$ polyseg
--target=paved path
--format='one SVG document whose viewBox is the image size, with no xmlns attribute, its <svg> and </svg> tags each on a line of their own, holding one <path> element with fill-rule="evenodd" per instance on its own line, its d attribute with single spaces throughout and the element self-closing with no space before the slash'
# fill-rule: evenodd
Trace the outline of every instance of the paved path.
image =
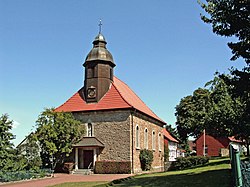
<svg viewBox="0 0 250 187">
<path fill-rule="evenodd" d="M 78 175 L 60 174 L 55 174 L 55 177 L 53 178 L 36 179 L 28 181 L 21 181 L 13 183 L 1 184 L 0 183 L 0 187 L 44 187 L 62 183 L 69 182 L 83 182 L 102 181 L 111 181 L 117 179 L 125 178 L 131 176 L 133 176 L 133 174 L 102 174 L 82 175 Z"/>
</svg>

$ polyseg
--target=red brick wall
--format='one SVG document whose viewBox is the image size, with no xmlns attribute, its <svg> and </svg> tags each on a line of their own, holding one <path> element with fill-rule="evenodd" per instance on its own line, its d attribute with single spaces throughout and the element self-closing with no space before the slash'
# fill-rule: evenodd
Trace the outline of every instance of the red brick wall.
<svg viewBox="0 0 250 187">
<path fill-rule="evenodd" d="M 220 150 L 222 148 L 227 148 L 229 143 L 229 142 L 228 138 L 215 138 L 209 135 L 206 135 L 205 140 L 205 144 L 208 148 L 208 152 L 207 156 L 219 156 Z M 196 141 L 196 146 L 197 156 L 203 156 L 204 142 L 204 134 L 202 134 Z"/>
</svg>

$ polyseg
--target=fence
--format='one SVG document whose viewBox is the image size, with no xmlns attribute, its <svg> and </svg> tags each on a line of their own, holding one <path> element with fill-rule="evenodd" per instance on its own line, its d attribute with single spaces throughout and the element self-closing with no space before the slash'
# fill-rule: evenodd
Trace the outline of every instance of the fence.
<svg viewBox="0 0 250 187">
<path fill-rule="evenodd" d="M 237 145 L 230 144 L 230 153 L 231 165 L 232 171 L 233 183 L 235 187 L 250 187 L 250 162 L 248 161 L 241 161 L 240 158 L 240 147 Z"/>
</svg>

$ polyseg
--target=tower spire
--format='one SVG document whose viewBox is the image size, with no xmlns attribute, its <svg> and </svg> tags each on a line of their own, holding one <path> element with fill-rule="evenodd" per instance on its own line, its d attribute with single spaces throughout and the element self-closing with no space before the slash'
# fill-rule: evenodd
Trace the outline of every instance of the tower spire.
<svg viewBox="0 0 250 187">
<path fill-rule="evenodd" d="M 100 18 L 99 22 L 98 27 L 99 25 L 99 35 L 101 33 L 102 25 L 102 20 Z"/>
</svg>

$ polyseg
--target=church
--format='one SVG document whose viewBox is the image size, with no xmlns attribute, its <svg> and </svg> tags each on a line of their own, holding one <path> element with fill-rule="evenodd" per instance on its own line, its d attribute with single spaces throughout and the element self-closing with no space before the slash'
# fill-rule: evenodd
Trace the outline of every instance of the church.
<svg viewBox="0 0 250 187">
<path fill-rule="evenodd" d="M 91 168 L 94 169 L 97 161 L 110 161 L 117 162 L 126 161 L 131 164 L 131 173 L 138 173 L 142 171 L 139 156 L 141 149 L 153 150 L 153 156 L 152 171 L 164 171 L 164 138 L 162 133 L 163 127 L 166 123 L 161 119 L 133 92 L 128 85 L 119 79 L 114 74 L 114 69 L 116 65 L 112 56 L 106 47 L 107 42 L 100 31 L 93 41 L 93 47 L 87 56 L 83 65 L 85 70 L 84 86 L 63 104 L 55 109 L 56 112 L 72 112 L 76 119 L 80 120 L 86 129 L 86 133 L 80 141 L 73 145 L 73 155 L 75 166 L 74 171 Z"/>
</svg>

